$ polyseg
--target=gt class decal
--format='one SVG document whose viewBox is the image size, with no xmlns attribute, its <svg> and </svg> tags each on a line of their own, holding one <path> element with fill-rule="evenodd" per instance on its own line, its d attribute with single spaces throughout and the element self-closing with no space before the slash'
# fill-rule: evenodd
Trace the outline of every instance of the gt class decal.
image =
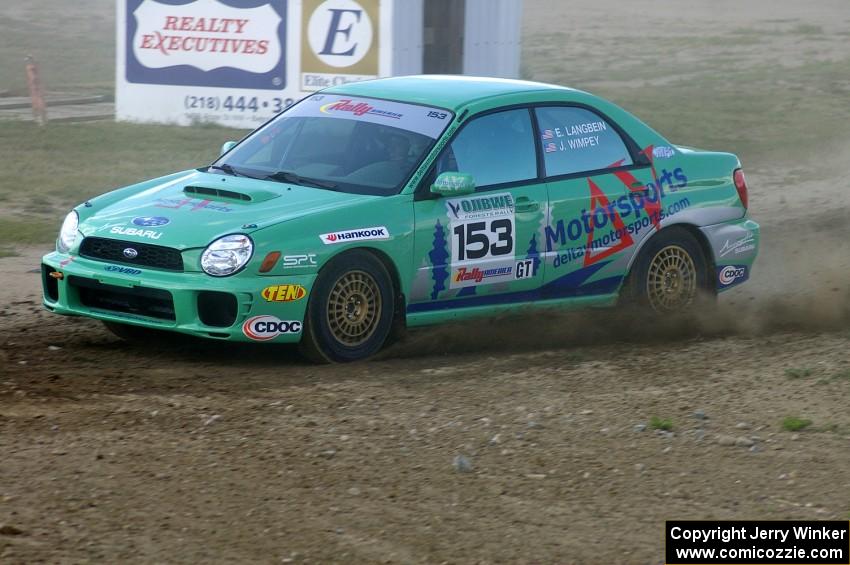
<svg viewBox="0 0 850 565">
<path fill-rule="evenodd" d="M 514 269 L 516 265 L 515 256 L 515 211 L 513 198 L 509 192 L 489 195 L 477 195 L 446 200 L 447 214 L 450 220 L 449 232 L 451 236 L 451 268 L 450 288 L 461 288 L 515 280 Z"/>
<path fill-rule="evenodd" d="M 261 292 L 261 296 L 268 302 L 293 302 L 302 299 L 306 294 L 306 288 L 300 285 L 288 284 L 268 286 Z"/>
<path fill-rule="evenodd" d="M 261 315 L 249 318 L 243 323 L 242 330 L 244 335 L 250 339 L 257 341 L 269 341 L 282 334 L 296 334 L 301 332 L 302 328 L 302 322 L 297 320 L 289 321 L 283 321 L 274 316 L 268 315 Z"/>
<path fill-rule="evenodd" d="M 389 239 L 389 233 L 387 228 L 383 226 L 374 227 L 335 232 L 324 234 L 319 236 L 323 243 L 327 245 L 354 241 L 373 240 L 382 240 Z"/>
</svg>

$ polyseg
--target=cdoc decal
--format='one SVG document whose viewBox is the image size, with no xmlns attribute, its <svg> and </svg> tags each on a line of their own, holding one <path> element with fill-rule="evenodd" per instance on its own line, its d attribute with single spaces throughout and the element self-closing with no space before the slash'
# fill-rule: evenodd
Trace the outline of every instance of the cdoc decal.
<svg viewBox="0 0 850 565">
<path fill-rule="evenodd" d="M 730 265 L 728 266 L 717 267 L 718 275 L 719 288 L 724 289 L 743 282 L 747 280 L 749 276 L 749 268 L 745 265 Z"/>
<path fill-rule="evenodd" d="M 126 4 L 126 80 L 132 83 L 282 90 L 286 85 L 286 26 L 287 0 L 125 0 Z"/>
<path fill-rule="evenodd" d="M 261 315 L 249 318 L 243 323 L 242 330 L 244 335 L 250 339 L 257 341 L 269 341 L 282 334 L 293 334 L 300 333 L 302 329 L 302 322 L 297 320 L 293 321 L 283 321 L 274 316 L 268 315 Z"/>
</svg>

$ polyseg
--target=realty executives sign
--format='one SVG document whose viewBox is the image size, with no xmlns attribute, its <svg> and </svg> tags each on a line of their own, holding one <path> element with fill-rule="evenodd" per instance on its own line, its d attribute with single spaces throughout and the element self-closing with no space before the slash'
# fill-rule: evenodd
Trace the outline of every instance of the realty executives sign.
<svg viewBox="0 0 850 565">
<path fill-rule="evenodd" d="M 189 124 L 201 122 L 213 122 L 236 127 L 254 127 L 313 91 L 337 84 L 389 75 L 392 0 L 118 0 L 118 21 L 116 111 L 119 120 Z"/>
</svg>

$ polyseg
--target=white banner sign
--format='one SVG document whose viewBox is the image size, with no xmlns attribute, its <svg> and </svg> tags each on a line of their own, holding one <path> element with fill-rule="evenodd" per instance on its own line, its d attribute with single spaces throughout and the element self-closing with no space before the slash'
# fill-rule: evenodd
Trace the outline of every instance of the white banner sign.
<svg viewBox="0 0 850 565">
<path fill-rule="evenodd" d="M 241 128 L 254 128 L 309 93 L 325 87 L 390 74 L 392 0 L 118 0 L 117 42 L 116 113 L 119 120 L 187 124 L 210 122 Z"/>
</svg>

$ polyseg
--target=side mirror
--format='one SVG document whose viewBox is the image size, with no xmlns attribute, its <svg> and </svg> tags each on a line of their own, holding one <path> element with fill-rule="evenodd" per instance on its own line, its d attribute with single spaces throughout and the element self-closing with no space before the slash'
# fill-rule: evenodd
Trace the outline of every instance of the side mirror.
<svg viewBox="0 0 850 565">
<path fill-rule="evenodd" d="M 223 155 L 228 152 L 235 146 L 236 146 L 238 142 L 234 141 L 226 141 L 222 146 L 220 152 L 220 156 Z"/>
<path fill-rule="evenodd" d="M 475 183 L 472 175 L 464 173 L 454 172 L 444 172 L 439 175 L 431 187 L 430 192 L 444 197 L 459 196 L 473 193 L 475 190 Z"/>
</svg>

